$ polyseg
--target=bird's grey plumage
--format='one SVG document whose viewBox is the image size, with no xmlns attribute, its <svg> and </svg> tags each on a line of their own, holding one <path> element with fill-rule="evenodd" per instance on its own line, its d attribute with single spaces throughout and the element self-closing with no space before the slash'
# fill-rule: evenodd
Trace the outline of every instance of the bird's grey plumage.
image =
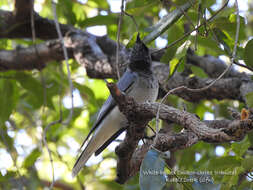
<svg viewBox="0 0 253 190">
<path fill-rule="evenodd" d="M 117 87 L 123 92 L 132 97 L 138 102 L 142 102 L 149 101 L 153 102 L 157 99 L 159 85 L 157 80 L 150 69 L 151 65 L 151 59 L 148 48 L 145 45 L 140 39 L 138 35 L 136 42 L 132 50 L 129 67 L 117 83 Z M 94 125 L 85 140 L 83 144 L 88 141 L 88 142 L 75 164 L 72 171 L 72 176 L 76 176 L 77 174 L 89 159 L 94 152 L 96 155 L 103 151 L 120 133 L 124 131 L 124 130 L 127 125 L 127 120 L 125 116 L 120 112 L 112 96 L 109 97 L 102 107 L 99 113 L 96 121 Z M 91 138 L 92 132 L 93 134 Z"/>
</svg>

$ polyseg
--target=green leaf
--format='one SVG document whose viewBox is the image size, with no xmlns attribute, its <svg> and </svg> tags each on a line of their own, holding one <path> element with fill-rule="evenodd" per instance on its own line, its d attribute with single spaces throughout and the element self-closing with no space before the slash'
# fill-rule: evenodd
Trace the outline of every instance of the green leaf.
<svg viewBox="0 0 253 190">
<path fill-rule="evenodd" d="M 246 151 L 247 151 L 250 146 L 250 143 L 247 138 L 245 139 L 241 142 L 238 143 L 236 142 L 231 145 L 232 150 L 234 151 L 237 156 L 242 157 Z"/>
<path fill-rule="evenodd" d="M 249 106 L 247 107 L 253 108 L 253 92 L 250 92 L 245 95 L 247 105 Z"/>
<path fill-rule="evenodd" d="M 135 32 L 132 36 L 128 43 L 127 42 L 126 48 L 132 48 L 134 45 L 135 44 L 138 33 L 139 33 L 140 39 L 142 39 L 148 34 L 145 32 Z"/>
<path fill-rule="evenodd" d="M 216 0 L 201 0 L 201 4 L 203 7 L 204 8 L 210 7 L 211 6 L 216 3 Z"/>
<path fill-rule="evenodd" d="M 208 37 L 203 37 L 200 35 L 198 35 L 197 38 L 198 51 L 200 51 L 202 49 L 203 52 L 200 53 L 205 54 L 210 54 L 214 56 L 224 54 L 224 51 L 219 47 L 217 42 L 210 36 L 212 35 L 208 35 Z M 192 42 L 193 44 L 194 42 L 195 38 L 191 38 Z"/>
<path fill-rule="evenodd" d="M 79 5 L 80 4 L 74 3 L 72 9 L 72 11 L 75 15 L 77 22 L 82 21 L 86 18 L 85 11 L 84 12 L 84 7 Z"/>
<path fill-rule="evenodd" d="M 219 42 L 220 43 L 224 46 L 224 49 L 227 54 L 227 55 L 231 55 L 232 54 L 231 51 L 232 53 L 231 49 L 233 45 L 232 42 L 232 40 L 228 38 L 228 37 L 223 31 L 218 28 L 214 28 L 213 30 L 215 37 L 213 38 L 216 38 Z"/>
<path fill-rule="evenodd" d="M 87 5 L 91 7 L 103 9 L 108 10 L 110 8 L 108 2 L 104 0 L 88 0 Z M 95 7 L 94 5 L 95 3 Z"/>
<path fill-rule="evenodd" d="M 131 12 L 131 9 L 135 9 L 143 7 L 149 6 L 153 4 L 157 4 L 160 2 L 157 0 L 134 0 L 126 4 L 126 10 Z"/>
<path fill-rule="evenodd" d="M 251 130 L 247 135 L 248 138 L 251 145 L 252 147 L 253 143 L 253 132 Z"/>
<path fill-rule="evenodd" d="M 194 75 L 199 77 L 202 78 L 206 78 L 207 76 L 207 74 L 200 68 L 196 66 L 192 65 L 191 64 L 191 69 Z"/>
<path fill-rule="evenodd" d="M 9 136 L 8 133 L 8 128 L 4 125 L 6 124 L 0 124 L 0 140 L 4 146 L 6 148 L 7 148 L 8 151 L 13 151 L 11 150 L 15 151 L 15 149 L 13 145 L 14 145 L 14 139 Z"/>
<path fill-rule="evenodd" d="M 247 66 L 252 67 L 253 67 L 253 39 L 252 39 L 248 41 L 246 47 L 245 45 L 244 54 L 244 60 Z"/>
<path fill-rule="evenodd" d="M 41 155 L 41 151 L 37 148 L 33 150 L 26 158 L 23 163 L 23 167 L 28 168 L 32 166 L 32 164 L 33 166 L 39 156 Z"/>
<path fill-rule="evenodd" d="M 0 103 L 0 124 L 6 121 L 9 117 L 13 110 L 16 106 L 17 101 L 19 96 L 19 91 L 18 93 L 17 87 L 14 81 L 3 79 L 1 80 L 0 81 L 0 92 L 1 96 Z"/>
<path fill-rule="evenodd" d="M 175 54 L 177 50 L 177 46 L 173 46 L 170 48 L 168 48 L 162 57 L 160 61 L 164 63 L 167 63 L 171 61 Z"/>
<path fill-rule="evenodd" d="M 226 156 L 222 157 L 215 157 L 209 160 L 208 167 L 211 170 L 216 170 L 220 169 L 218 170 L 227 169 L 232 169 L 236 167 L 241 165 L 241 162 L 234 156 Z"/>
<path fill-rule="evenodd" d="M 42 84 L 37 80 L 30 75 L 23 72 L 17 72 L 15 76 L 17 77 L 18 81 L 23 88 L 27 90 L 26 94 L 25 92 L 25 97 L 24 99 L 28 105 L 29 105 L 36 109 L 43 105 L 44 101 L 44 90 Z M 52 109 L 54 109 L 53 102 L 52 104 L 52 99 L 50 98 L 48 93 L 46 93 L 46 100 L 47 106 L 51 108 Z"/>
<path fill-rule="evenodd" d="M 253 160 L 253 156 L 249 156 L 249 157 L 244 158 L 242 162 L 242 165 L 245 170 L 250 171 L 253 169 L 253 164 L 252 166 Z"/>
<path fill-rule="evenodd" d="M 167 63 L 172 60 L 176 53 L 178 48 L 179 47 L 188 39 L 186 38 L 183 40 L 182 40 L 176 44 L 169 48 L 167 48 L 167 49 L 160 61 L 166 63 Z M 174 41 L 182 36 L 184 32 L 182 28 L 176 25 L 173 25 L 172 27 L 168 29 L 168 36 L 167 41 L 168 39 L 168 44 L 173 43 Z"/>
<path fill-rule="evenodd" d="M 61 0 L 61 3 L 57 3 L 56 10 L 57 10 L 57 14 L 58 18 L 60 18 L 64 19 L 69 23 L 73 25 L 75 24 L 77 20 L 76 21 L 76 16 L 73 10 L 73 5 L 74 5 L 71 1 L 67 0 Z"/>
<path fill-rule="evenodd" d="M 97 110 L 99 106 L 98 101 L 95 97 L 95 95 L 91 88 L 87 87 L 89 86 L 79 84 L 79 83 L 74 82 L 74 84 L 73 82 L 74 87 L 78 89 L 82 98 L 88 102 L 87 107 L 90 113 L 95 113 Z"/>
<path fill-rule="evenodd" d="M 232 187 L 238 183 L 239 175 L 240 173 L 244 172 L 244 168 L 240 166 L 233 168 L 233 172 L 231 174 L 231 170 L 225 170 L 226 173 L 226 171 L 231 175 L 224 175 L 223 179 L 222 180 L 223 186 L 222 184 L 222 189 L 238 190 L 233 188 Z"/>
<path fill-rule="evenodd" d="M 236 29 L 237 25 L 236 16 L 235 14 L 232 14 L 227 17 L 221 16 L 223 17 L 218 17 L 211 25 L 212 28 L 218 28 L 222 30 L 224 33 L 224 31 L 229 34 L 230 38 L 233 39 L 233 44 L 234 42 L 234 41 L 236 33 Z M 240 16 L 240 27 L 239 36 L 239 40 L 243 40 L 246 38 L 245 27 L 246 29 L 245 25 L 244 18 Z"/>
<path fill-rule="evenodd" d="M 81 27 L 85 27 L 99 25 L 116 25 L 117 23 L 117 19 L 118 19 L 116 14 L 112 14 L 108 15 L 99 15 L 94 17 L 83 19 L 85 20 L 79 23 Z"/>
<path fill-rule="evenodd" d="M 175 58 L 176 59 L 173 59 L 170 63 L 170 70 L 169 77 L 171 77 L 175 72 L 180 62 L 179 60 Z"/>
</svg>

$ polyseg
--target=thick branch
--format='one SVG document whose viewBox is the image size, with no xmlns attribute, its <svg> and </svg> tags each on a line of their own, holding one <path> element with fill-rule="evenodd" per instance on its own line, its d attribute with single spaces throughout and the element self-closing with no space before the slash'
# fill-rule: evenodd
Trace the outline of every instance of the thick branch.
<svg viewBox="0 0 253 190">
<path fill-rule="evenodd" d="M 250 111 L 250 117 L 245 120 L 232 120 L 234 121 L 227 120 L 201 121 L 193 114 L 162 104 L 160 107 L 159 118 L 165 121 L 171 121 L 182 126 L 185 130 L 177 134 L 169 134 L 160 132 L 152 146 L 162 151 L 184 149 L 196 143 L 201 140 L 206 142 L 219 143 L 242 140 L 247 132 L 253 129 L 253 110 Z M 127 134 L 123 142 L 116 149 L 116 153 L 118 157 L 118 163 L 117 168 L 118 176 L 117 180 L 119 183 L 123 183 L 131 176 L 135 173 L 129 169 L 136 169 L 140 164 L 140 158 L 137 159 L 133 156 L 139 140 L 143 137 L 146 124 L 153 118 L 155 118 L 160 103 L 144 103 L 140 104 L 136 103 L 132 97 L 128 97 L 122 94 L 116 86 L 115 84 L 109 83 L 108 86 L 113 97 L 117 103 L 121 112 L 125 115 L 129 122 L 129 126 L 127 130 Z M 143 152 L 142 150 L 142 155 L 148 150 L 147 146 Z"/>
<path fill-rule="evenodd" d="M 38 45 L 31 46 L 27 48 L 23 48 L 19 47 L 15 50 L 9 50 L 11 51 L 4 50 L 0 51 L 0 71 L 15 70 L 24 70 L 41 69 L 50 61 L 59 61 L 63 60 L 63 52 L 61 46 L 61 44 L 59 40 L 52 40 L 50 41 L 45 42 L 47 43 L 42 43 Z M 68 49 L 70 55 L 74 55 L 72 53 L 72 49 Z"/>
<path fill-rule="evenodd" d="M 16 0 L 15 3 L 15 10 L 12 12 L 1 10 L 0 11 L 0 38 L 31 38 L 32 36 L 31 25 L 31 1 L 29 0 Z M 34 20 L 36 35 L 36 37 L 42 39 L 46 40 L 50 39 L 54 39 L 58 38 L 57 32 L 55 26 L 54 22 L 55 21 L 40 17 L 37 13 L 34 12 Z M 78 30 L 69 25 L 60 24 L 60 28 L 64 36 L 68 31 L 74 30 Z"/>
</svg>

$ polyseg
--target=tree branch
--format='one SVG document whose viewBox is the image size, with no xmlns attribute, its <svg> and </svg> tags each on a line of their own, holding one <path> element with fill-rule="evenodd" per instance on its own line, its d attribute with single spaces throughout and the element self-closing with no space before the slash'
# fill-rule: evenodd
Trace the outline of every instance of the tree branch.
<svg viewBox="0 0 253 190">
<path fill-rule="evenodd" d="M 8 50 L 10 51 L 4 50 L 0 51 L 0 71 L 15 70 L 26 70 L 39 69 L 39 70 L 45 67 L 47 62 L 54 61 L 60 61 L 64 59 L 63 52 L 61 46 L 61 42 L 58 40 L 52 40 L 44 43 L 42 43 L 38 45 L 34 45 L 27 48 L 17 47 L 16 50 Z M 70 55 L 73 55 L 72 50 L 73 49 L 68 48 Z"/>
<path fill-rule="evenodd" d="M 221 143 L 233 141 L 239 141 L 243 139 L 246 133 L 253 129 L 253 110 L 250 110 L 250 116 L 244 120 L 224 120 L 202 121 L 193 114 L 162 104 L 160 108 L 159 117 L 160 119 L 178 124 L 182 126 L 184 130 L 176 134 L 168 134 L 160 131 L 155 139 L 155 142 L 149 143 L 148 147 L 142 147 L 142 156 L 151 144 L 156 148 L 161 151 L 184 149 L 200 141 L 212 143 Z M 140 149 L 136 150 L 139 140 L 144 137 L 145 127 L 150 120 L 156 116 L 159 105 L 159 103 L 144 103 L 140 104 L 136 103 L 132 97 L 128 97 L 121 93 L 115 84 L 111 83 L 108 83 L 108 87 L 113 97 L 117 103 L 121 112 L 125 115 L 129 123 L 126 136 L 123 142 L 117 147 L 115 151 L 118 157 L 117 174 L 117 182 L 123 183 L 136 173 L 133 171 L 138 171 L 136 168 L 140 165 L 140 159 L 143 159 L 143 156 L 137 158 L 132 156 L 136 155 L 135 151 L 140 151 Z"/>
<path fill-rule="evenodd" d="M 214 99 L 220 100 L 225 99 L 232 99 L 242 101 L 242 96 L 240 90 L 240 86 L 242 85 L 243 81 L 239 78 L 227 78 L 218 80 L 216 83 L 209 88 L 205 90 L 198 92 L 191 91 L 187 89 L 188 88 L 193 89 L 199 89 L 205 87 L 211 83 L 216 79 L 210 78 L 203 78 L 195 77 L 183 76 L 182 74 L 176 73 L 174 76 L 167 81 L 163 83 L 162 82 L 162 87 L 166 92 L 178 87 L 183 86 L 187 87 L 176 91 L 172 94 L 174 94 L 188 101 L 195 102 L 199 102 L 200 100 L 207 99 L 209 100 Z"/>
</svg>

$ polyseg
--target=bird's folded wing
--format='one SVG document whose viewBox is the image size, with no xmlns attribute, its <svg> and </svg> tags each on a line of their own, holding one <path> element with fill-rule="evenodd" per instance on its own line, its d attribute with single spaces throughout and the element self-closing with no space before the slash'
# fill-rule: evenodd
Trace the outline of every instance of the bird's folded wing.
<svg viewBox="0 0 253 190">
<path fill-rule="evenodd" d="M 107 116 L 116 105 L 116 102 L 112 97 L 111 94 L 103 105 L 100 110 L 96 121 L 86 138 L 82 144 L 80 148 L 81 149 L 91 135 L 99 125 L 103 119 Z M 120 90 L 122 92 L 126 92 L 131 88 L 136 80 L 137 76 L 138 75 L 134 72 L 129 71 L 131 70 L 127 70 L 120 79 L 117 84 L 117 86 Z M 97 151 L 96 154 L 97 155 L 105 149 L 113 140 L 111 137 L 105 144 L 101 146 L 100 150 Z M 116 136 L 116 138 L 122 131 L 121 132 L 117 132 L 116 134 L 112 134 L 112 136 Z M 118 135 L 116 135 L 117 133 Z"/>
</svg>

